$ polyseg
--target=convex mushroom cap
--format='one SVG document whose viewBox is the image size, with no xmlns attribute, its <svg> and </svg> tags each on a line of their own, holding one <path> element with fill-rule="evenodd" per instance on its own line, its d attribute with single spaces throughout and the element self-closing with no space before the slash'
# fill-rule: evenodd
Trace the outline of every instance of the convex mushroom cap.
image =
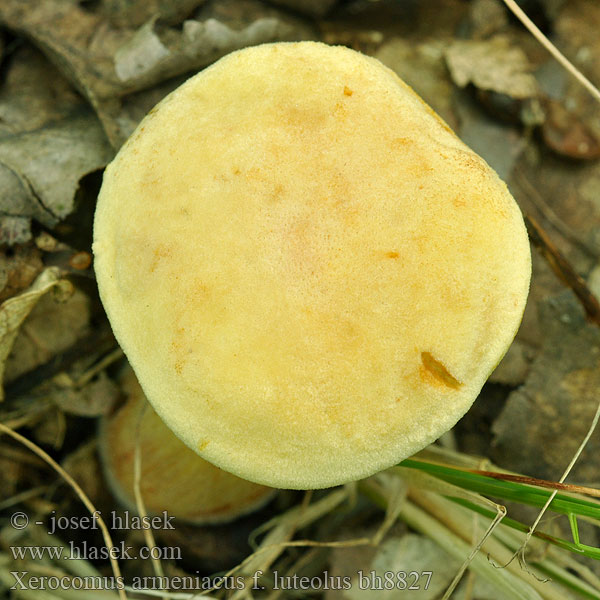
<svg viewBox="0 0 600 600">
<path fill-rule="evenodd" d="M 121 386 L 127 396 L 127 401 L 115 414 L 104 419 L 100 431 L 100 453 L 106 477 L 112 491 L 119 501 L 130 510 L 137 511 L 134 488 L 134 461 L 136 444 L 140 445 L 140 491 L 146 510 L 151 514 L 161 514 L 164 510 L 170 516 L 197 524 L 205 524 L 229 521 L 261 507 L 272 498 L 276 490 L 246 481 L 218 468 L 201 458 L 180 441 L 147 404 L 146 399 L 132 370 L 128 367 L 120 377 Z"/>
<path fill-rule="evenodd" d="M 116 335 L 157 413 L 188 446 L 211 462 L 245 479 L 282 488 L 321 488 L 361 478 L 395 464 L 430 443 L 455 424 L 468 409 L 515 336 L 525 305 L 530 279 L 530 252 L 521 213 L 506 187 L 491 168 L 456 137 L 443 121 L 395 74 L 375 60 L 346 48 L 306 42 L 262 45 L 232 53 L 187 81 L 149 113 L 106 171 L 95 218 L 95 265 L 101 297 Z"/>
</svg>

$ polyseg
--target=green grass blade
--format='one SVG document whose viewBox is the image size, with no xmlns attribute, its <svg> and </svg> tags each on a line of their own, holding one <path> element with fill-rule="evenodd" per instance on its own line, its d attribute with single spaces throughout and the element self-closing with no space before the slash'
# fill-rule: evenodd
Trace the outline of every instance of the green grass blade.
<svg viewBox="0 0 600 600">
<path fill-rule="evenodd" d="M 456 486 L 476 492 L 483 495 L 514 501 L 540 508 L 544 505 L 552 493 L 548 490 L 514 482 L 496 479 L 476 473 L 432 463 L 412 459 L 408 459 L 401 462 L 398 466 L 421 470 Z M 560 493 L 555 496 L 550 506 L 550 510 L 562 514 L 583 516 L 600 521 L 600 503 L 565 495 Z"/>
</svg>

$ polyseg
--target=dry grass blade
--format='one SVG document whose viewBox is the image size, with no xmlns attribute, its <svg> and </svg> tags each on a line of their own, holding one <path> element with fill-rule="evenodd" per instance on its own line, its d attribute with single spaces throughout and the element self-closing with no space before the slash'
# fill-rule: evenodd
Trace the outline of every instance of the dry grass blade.
<svg viewBox="0 0 600 600">
<path fill-rule="evenodd" d="M 517 4 L 514 0 L 503 0 L 506 5 L 521 22 L 530 32 L 566 70 L 574 76 L 580 84 L 584 86 L 596 100 L 600 102 L 600 90 L 579 71 L 556 47 L 538 28 Z"/>
<path fill-rule="evenodd" d="M 449 599 L 456 588 L 475 557 L 480 551 L 486 541 L 493 532 L 497 526 L 507 514 L 506 506 L 496 505 L 497 509 L 497 514 L 484 533 L 474 546 L 470 554 L 464 561 L 461 567 L 455 576 L 453 580 L 445 592 L 441 600 L 449 600 Z"/>
<path fill-rule="evenodd" d="M 600 497 L 600 490 L 584 486 L 555 482 L 536 478 L 493 471 L 477 470 L 471 470 L 471 472 L 488 477 L 500 480 L 508 481 L 552 489 L 574 493 L 590 495 L 596 497 Z"/>
<path fill-rule="evenodd" d="M 134 473 L 133 486 L 136 508 L 140 517 L 144 520 L 147 516 L 147 511 L 143 499 L 141 491 L 141 464 L 142 462 L 140 438 L 142 421 L 147 408 L 147 403 L 144 403 L 138 415 L 135 432 L 134 461 Z M 160 558 L 153 556 L 153 551 L 156 546 L 154 536 L 150 528 L 144 528 L 144 538 L 147 546 L 150 550 L 151 559 L 154 572 L 157 577 L 164 577 L 164 572 Z"/>
<path fill-rule="evenodd" d="M 25 437 L 0 423 L 0 432 L 5 433 L 28 448 L 53 468 L 73 489 L 92 516 L 96 514 L 96 519 L 102 533 L 107 548 L 113 548 L 114 546 L 109 530 L 100 513 L 83 490 L 71 476 L 51 457 L 40 447 Z M 114 576 L 117 581 L 123 581 L 118 563 L 111 553 L 110 557 L 110 561 Z M 121 600 L 128 600 L 125 591 L 119 587 L 118 593 Z"/>
</svg>

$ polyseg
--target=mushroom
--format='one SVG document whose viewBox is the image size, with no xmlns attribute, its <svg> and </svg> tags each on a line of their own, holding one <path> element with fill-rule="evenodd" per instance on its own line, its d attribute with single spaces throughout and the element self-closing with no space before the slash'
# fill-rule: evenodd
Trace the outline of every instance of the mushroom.
<svg viewBox="0 0 600 600">
<path fill-rule="evenodd" d="M 210 462 L 245 479 L 280 488 L 321 488 L 363 478 L 397 463 L 437 439 L 465 413 L 508 348 L 520 324 L 530 283 L 530 251 L 521 212 L 504 184 L 403 81 L 376 60 L 346 48 L 305 42 L 268 44 L 236 51 L 189 79 L 149 113 L 106 170 L 96 212 L 93 245 L 100 295 L 115 333 L 155 410 L 183 442 Z"/>
<path fill-rule="evenodd" d="M 260 508 L 272 498 L 276 490 L 246 481 L 216 467 L 201 458 L 178 439 L 149 406 L 144 407 L 146 400 L 132 369 L 128 367 L 120 378 L 121 386 L 127 396 L 127 401 L 115 414 L 103 420 L 100 432 L 100 454 L 107 482 L 116 498 L 128 509 L 136 511 L 134 487 L 134 461 L 136 440 L 139 439 L 141 457 L 140 490 L 145 507 L 149 513 L 158 515 L 166 512 L 170 516 L 197 524 L 219 523 L 231 520 Z M 139 438 L 135 435 L 139 424 Z"/>
</svg>

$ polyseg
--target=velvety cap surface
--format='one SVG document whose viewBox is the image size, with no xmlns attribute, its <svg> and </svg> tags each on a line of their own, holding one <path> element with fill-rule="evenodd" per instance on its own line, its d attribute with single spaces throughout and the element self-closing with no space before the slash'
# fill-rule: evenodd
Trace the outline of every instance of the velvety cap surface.
<svg viewBox="0 0 600 600">
<path fill-rule="evenodd" d="M 530 253 L 521 213 L 505 186 L 481 158 L 468 149 L 414 92 L 378 61 L 345 48 L 305 42 L 258 46 L 233 53 L 186 82 L 151 111 L 106 170 L 95 219 L 95 265 L 101 296 L 115 333 L 156 411 L 184 442 L 211 462 L 244 478 L 276 487 L 318 488 L 361 478 L 394 464 L 435 440 L 464 414 L 507 349 L 520 322 L 530 282 Z"/>
<path fill-rule="evenodd" d="M 104 421 L 100 434 L 100 447 L 103 466 L 111 488 L 119 500 L 127 507 L 135 511 L 136 507 L 134 487 L 134 458 L 138 425 L 141 463 L 140 491 L 147 511 L 151 514 L 161 514 L 164 510 L 170 516 L 196 523 L 214 523 L 227 521 L 247 513 L 264 504 L 273 496 L 275 490 L 239 478 L 214 466 L 201 458 L 178 439 L 149 406 L 144 407 L 146 400 L 133 372 L 130 368 L 121 379 L 128 398 L 126 403 L 116 413 Z"/>
</svg>

